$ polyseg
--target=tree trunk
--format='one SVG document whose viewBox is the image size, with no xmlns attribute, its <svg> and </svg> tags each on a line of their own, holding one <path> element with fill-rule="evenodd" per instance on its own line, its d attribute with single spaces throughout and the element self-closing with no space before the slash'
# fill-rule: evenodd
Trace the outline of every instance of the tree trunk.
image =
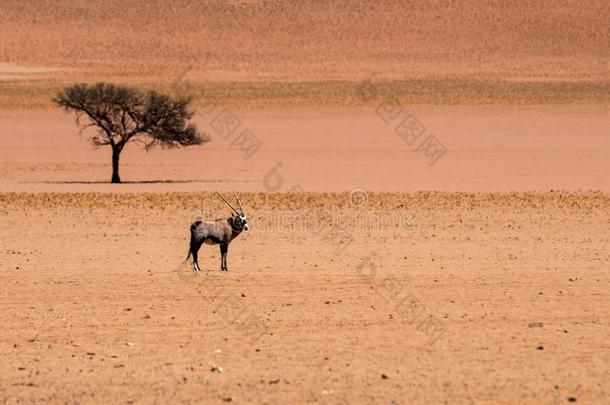
<svg viewBox="0 0 610 405">
<path fill-rule="evenodd" d="M 121 180 L 119 176 L 119 158 L 121 150 L 121 149 L 117 147 L 113 147 L 112 150 L 112 176 L 111 183 L 121 183 Z"/>
</svg>

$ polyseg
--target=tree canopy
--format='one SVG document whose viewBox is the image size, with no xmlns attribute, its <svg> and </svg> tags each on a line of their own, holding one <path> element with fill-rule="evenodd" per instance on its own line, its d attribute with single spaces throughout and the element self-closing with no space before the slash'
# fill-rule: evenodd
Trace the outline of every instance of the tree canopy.
<svg viewBox="0 0 610 405">
<path fill-rule="evenodd" d="M 82 130 L 89 127 L 97 127 L 97 131 L 90 139 L 93 145 L 97 147 L 109 145 L 113 151 L 113 182 L 120 182 L 118 175 L 118 156 L 127 143 L 138 143 L 147 150 L 155 146 L 170 148 L 199 145 L 210 140 L 207 135 L 199 132 L 195 124 L 189 123 L 194 113 L 189 109 L 190 97 L 172 97 L 153 91 L 144 92 L 128 87 L 107 83 L 97 83 L 93 85 L 78 83 L 64 89 L 54 98 L 54 102 L 67 111 L 75 111 L 77 116 L 77 124 L 82 126 Z M 82 118 L 87 118 L 89 122 L 85 126 L 81 124 Z"/>
</svg>

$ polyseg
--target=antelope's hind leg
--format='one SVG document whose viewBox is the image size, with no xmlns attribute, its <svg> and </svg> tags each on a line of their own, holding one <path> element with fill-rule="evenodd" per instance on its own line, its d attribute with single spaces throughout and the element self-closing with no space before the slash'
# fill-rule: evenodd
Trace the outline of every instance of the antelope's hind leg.
<svg viewBox="0 0 610 405">
<path fill-rule="evenodd" d="M 198 263 L 198 252 L 202 245 L 204 241 L 202 241 L 194 244 L 192 252 L 194 271 L 197 272 L 201 271 L 201 270 Z"/>
<path fill-rule="evenodd" d="M 227 260 L 228 244 L 224 243 L 220 243 L 221 261 L 221 271 L 228 271 L 227 264 Z"/>
</svg>

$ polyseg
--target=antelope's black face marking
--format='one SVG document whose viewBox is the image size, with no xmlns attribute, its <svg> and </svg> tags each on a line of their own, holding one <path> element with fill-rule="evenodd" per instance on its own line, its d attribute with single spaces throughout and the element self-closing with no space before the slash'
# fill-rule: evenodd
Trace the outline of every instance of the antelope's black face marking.
<svg viewBox="0 0 610 405">
<path fill-rule="evenodd" d="M 243 213 L 239 214 L 241 215 L 234 215 L 233 220 L 234 223 L 236 227 L 245 231 L 248 231 L 249 227 L 247 221 L 246 215 Z"/>
</svg>

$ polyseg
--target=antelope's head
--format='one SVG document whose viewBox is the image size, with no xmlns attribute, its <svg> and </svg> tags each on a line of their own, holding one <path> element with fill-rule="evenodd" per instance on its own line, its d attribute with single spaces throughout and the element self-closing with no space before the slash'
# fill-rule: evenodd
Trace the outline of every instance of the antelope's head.
<svg viewBox="0 0 610 405">
<path fill-rule="evenodd" d="M 236 228 L 246 231 L 248 231 L 249 227 L 248 223 L 247 222 L 247 218 L 245 213 L 241 212 L 240 214 L 232 214 L 233 220 L 233 224 L 234 224 Z"/>
<path fill-rule="evenodd" d="M 248 231 L 249 227 L 247 221 L 247 217 L 244 211 L 238 195 L 235 192 L 235 196 L 239 206 L 239 211 L 232 206 L 221 194 L 217 192 L 218 194 L 223 200 L 232 210 L 231 218 L 233 226 L 241 231 Z"/>
</svg>

